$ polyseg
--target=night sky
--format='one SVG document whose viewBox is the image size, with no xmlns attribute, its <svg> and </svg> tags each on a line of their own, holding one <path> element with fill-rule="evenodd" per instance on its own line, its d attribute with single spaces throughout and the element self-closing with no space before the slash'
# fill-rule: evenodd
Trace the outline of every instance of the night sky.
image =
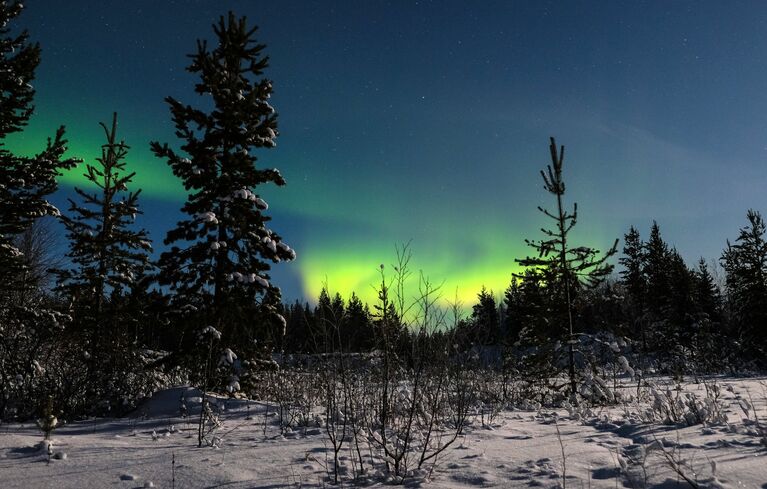
<svg viewBox="0 0 767 489">
<path fill-rule="evenodd" d="M 379 263 L 392 264 L 395 244 L 412 240 L 413 264 L 437 282 L 445 281 L 444 292 L 470 304 L 483 284 L 498 295 L 507 287 L 517 259 L 528 253 L 523 238 L 541 238 L 538 205 L 550 205 L 537 172 L 547 163 L 549 135 L 566 146 L 565 173 L 569 202 L 578 201 L 581 216 L 575 236 L 577 243 L 605 249 L 633 223 L 646 238 L 653 219 L 657 220 L 664 236 L 688 261 L 718 258 L 727 238 L 734 239 L 749 207 L 764 211 L 767 182 L 767 5 L 759 2 L 616 2 L 519 2 L 239 1 L 30 1 L 17 24 L 27 28 L 44 50 L 37 76 L 36 113 L 27 131 L 9 144 L 21 152 L 36 152 L 60 123 L 66 125 L 71 155 L 92 161 L 104 140 L 98 123 L 119 113 L 121 135 L 131 147 L 129 166 L 137 172 L 133 188 L 142 188 L 143 223 L 160 250 L 166 232 L 179 219 L 184 190 L 166 165 L 149 152 L 150 139 L 178 146 L 164 97 L 169 95 L 196 106 L 202 102 L 193 92 L 194 76 L 185 71 L 197 38 L 213 39 L 211 24 L 230 9 L 260 26 L 258 40 L 267 44 L 280 132 L 276 148 L 259 152 L 259 165 L 279 168 L 289 183 L 284 188 L 259 189 L 269 202 L 272 227 L 299 253 L 296 262 L 278 265 L 272 276 L 287 300 L 316 297 L 323 281 L 346 296 L 352 289 L 370 301 Z M 64 210 L 74 184 L 83 184 L 80 169 L 67 175 L 53 201 Z"/>
</svg>

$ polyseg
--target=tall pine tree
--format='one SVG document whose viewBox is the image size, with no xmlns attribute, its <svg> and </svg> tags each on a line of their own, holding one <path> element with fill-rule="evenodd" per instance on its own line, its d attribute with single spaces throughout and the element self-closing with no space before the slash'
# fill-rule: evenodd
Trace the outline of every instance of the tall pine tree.
<svg viewBox="0 0 767 489">
<path fill-rule="evenodd" d="M 256 166 L 255 150 L 274 147 L 277 134 L 276 114 L 268 101 L 272 92 L 272 81 L 262 78 L 269 60 L 263 53 L 265 46 L 254 41 L 255 28 L 248 28 L 245 18 L 236 18 L 232 12 L 213 26 L 217 41 L 212 50 L 205 41 L 198 41 L 198 48 L 187 71 L 200 76 L 194 91 L 214 106 L 210 112 L 184 104 L 171 97 L 167 98 L 178 137 L 183 140 L 180 153 L 157 141 L 150 144 L 155 155 L 166 160 L 189 194 L 182 210 L 187 217 L 166 235 L 165 244 L 171 246 L 160 258 L 159 284 L 169 287 L 176 310 L 187 312 L 186 323 L 192 330 L 182 339 L 188 347 L 202 327 L 215 326 L 222 334 L 222 345 L 236 345 L 240 353 L 251 354 L 260 330 L 268 329 L 268 322 L 285 322 L 276 310 L 280 300 L 280 290 L 270 282 L 269 263 L 295 259 L 295 253 L 276 232 L 268 228 L 267 205 L 257 191 L 266 184 L 284 185 L 285 181 L 278 170 Z"/>
</svg>

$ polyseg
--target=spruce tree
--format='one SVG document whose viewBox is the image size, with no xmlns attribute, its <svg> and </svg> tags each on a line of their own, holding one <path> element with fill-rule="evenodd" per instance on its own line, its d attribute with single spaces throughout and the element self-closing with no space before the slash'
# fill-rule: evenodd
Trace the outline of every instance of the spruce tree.
<svg viewBox="0 0 767 489">
<path fill-rule="evenodd" d="M 705 260 L 701 257 L 699 260 L 697 269 L 694 272 L 695 279 L 693 297 L 698 312 L 712 321 L 717 322 L 721 321 L 722 305 L 722 300 L 721 293 L 711 273 Z"/>
<path fill-rule="evenodd" d="M 24 277 L 25 259 L 13 242 L 16 237 L 30 227 L 35 220 L 46 215 L 58 215 L 58 210 L 45 199 L 57 189 L 57 178 L 61 170 L 74 167 L 79 160 L 62 158 L 67 143 L 64 137 L 64 128 L 60 127 L 53 138 L 48 140 L 46 147 L 34 157 L 24 157 L 12 153 L 4 147 L 6 138 L 10 135 L 23 130 L 32 114 L 35 91 L 32 85 L 36 68 L 40 64 L 41 47 L 29 42 L 29 35 L 26 30 L 18 34 L 11 34 L 13 22 L 23 9 L 21 1 L 0 2 L 0 106 L 0 290 L 4 306 L 20 304 L 19 295 L 10 300 L 9 294 L 22 294 L 35 284 L 26 283 L 19 279 Z"/>
<path fill-rule="evenodd" d="M 39 153 L 30 157 L 14 154 L 5 147 L 8 136 L 23 130 L 32 115 L 35 91 L 32 85 L 36 69 L 40 62 L 41 49 L 38 44 L 30 42 L 27 31 L 16 32 L 13 26 L 23 7 L 20 1 L 0 1 L 0 124 L 0 417 L 5 417 L 6 407 L 15 402 L 18 416 L 23 417 L 30 414 L 30 400 L 36 398 L 32 391 L 40 383 L 35 366 L 38 359 L 42 360 L 42 345 L 46 345 L 58 336 L 68 321 L 40 291 L 42 286 L 33 270 L 35 256 L 26 256 L 15 243 L 23 233 L 29 230 L 35 221 L 43 216 L 56 216 L 60 212 L 45 199 L 57 189 L 57 179 L 60 171 L 74 167 L 78 159 L 61 159 L 66 149 L 64 128 L 60 127 Z"/>
<path fill-rule="evenodd" d="M 111 125 L 100 124 L 107 138 L 96 164 L 87 164 L 84 176 L 96 190 L 90 192 L 76 186 L 75 190 L 80 202 L 71 199 L 68 213 L 61 216 L 69 240 L 68 267 L 58 270 L 58 289 L 71 305 L 76 337 L 80 349 L 85 349 L 91 385 L 83 386 L 94 399 L 103 401 L 110 400 L 117 404 L 138 394 L 139 385 L 130 385 L 127 379 L 135 379 L 140 363 L 134 322 L 144 315 L 139 304 L 132 302 L 146 285 L 143 280 L 152 269 L 150 260 L 151 246 L 146 230 L 135 228 L 136 217 L 141 213 L 138 206 L 139 191 L 127 190 L 136 172 L 127 171 L 125 160 L 129 147 L 117 137 L 117 114 L 114 113 Z"/>
<path fill-rule="evenodd" d="M 629 232 L 625 234 L 624 239 L 623 256 L 618 260 L 623 268 L 620 273 L 622 284 L 626 293 L 627 314 L 631 325 L 632 336 L 638 339 L 641 343 L 643 352 L 647 351 L 647 343 L 646 324 L 644 312 L 647 292 L 647 279 L 644 271 L 647 258 L 645 246 L 637 229 L 631 225 Z"/>
<path fill-rule="evenodd" d="M 624 237 L 623 257 L 619 258 L 619 263 L 624 267 L 620 274 L 622 282 L 631 296 L 640 302 L 646 291 L 647 284 L 643 272 L 643 268 L 646 257 L 645 248 L 638 231 L 634 226 L 631 226 L 629 231 Z"/>
<path fill-rule="evenodd" d="M 273 82 L 262 77 L 269 61 L 263 53 L 265 46 L 255 41 L 256 28 L 248 28 L 245 18 L 237 18 L 230 12 L 227 18 L 222 17 L 213 28 L 217 41 L 211 50 L 206 41 L 198 41 L 198 47 L 187 70 L 200 77 L 194 91 L 214 107 L 208 111 L 186 105 L 171 97 L 166 98 L 176 127 L 176 133 L 183 142 L 179 153 L 167 144 L 150 143 L 155 155 L 166 160 L 189 194 L 182 211 L 187 217 L 168 233 L 164 243 L 171 247 L 160 256 L 159 282 L 170 289 L 175 310 L 185 314 L 185 322 L 190 330 L 181 339 L 182 350 L 194 343 L 200 330 L 208 326 L 214 326 L 222 333 L 221 346 L 230 345 L 246 355 L 257 353 L 255 346 L 262 331 L 272 324 L 285 322 L 277 310 L 281 290 L 270 282 L 269 263 L 295 259 L 295 253 L 276 232 L 268 228 L 267 205 L 258 190 L 266 184 L 284 185 L 285 181 L 278 170 L 257 165 L 256 150 L 274 148 L 277 134 L 276 114 L 269 102 Z"/>
<path fill-rule="evenodd" d="M 663 331 L 666 327 L 667 317 L 669 308 L 670 286 L 670 252 L 668 246 L 662 237 L 658 223 L 653 221 L 648 241 L 644 245 L 644 263 L 642 271 L 646 286 L 643 305 L 643 332 L 642 339 L 644 352 L 664 350 L 667 346 L 662 341 Z"/>
<path fill-rule="evenodd" d="M 520 287 L 520 280 L 513 276 L 511 281 L 504 293 L 503 303 L 505 311 L 504 317 L 502 321 L 503 333 L 508 342 L 512 344 L 518 340 L 522 327 L 519 309 L 520 309 L 522 302 Z"/>
<path fill-rule="evenodd" d="M 571 398 L 575 400 L 578 389 L 576 373 L 575 356 L 576 332 L 574 326 L 574 300 L 583 287 L 593 288 L 603 282 L 614 267 L 606 261 L 616 252 L 618 239 L 602 257 L 597 249 L 584 246 L 573 246 L 568 240 L 571 232 L 577 222 L 577 204 L 573 204 L 573 211 L 566 211 L 563 200 L 566 188 L 563 176 L 564 145 L 558 150 L 553 136 L 550 140 L 550 153 L 552 164 L 548 165 L 546 171 L 541 171 L 545 190 L 556 199 L 556 209 L 552 212 L 538 206 L 539 211 L 554 222 L 554 228 L 542 228 L 545 238 L 538 241 L 526 239 L 526 243 L 536 251 L 537 256 L 528 257 L 517 261 L 523 268 L 531 268 L 539 272 L 534 275 L 527 274 L 517 275 L 521 279 L 533 277 L 543 283 L 557 301 L 558 307 L 551 319 L 559 327 L 551 341 L 564 340 L 567 344 L 567 364 Z"/>
<path fill-rule="evenodd" d="M 349 347 L 350 351 L 355 351 L 359 352 L 368 351 L 373 348 L 375 338 L 369 311 L 356 294 L 352 292 L 347 302 L 344 316 L 342 322 L 342 329 L 341 334 L 342 338 L 348 338 Z"/>
<path fill-rule="evenodd" d="M 521 345 L 525 344 L 534 345 L 539 344 L 553 336 L 555 332 L 550 329 L 550 324 L 547 317 L 547 311 L 551 311 L 550 301 L 543 282 L 537 275 L 536 270 L 529 269 L 524 272 L 524 277 L 514 276 L 510 285 L 505 292 L 504 303 L 506 310 L 505 327 L 509 342 L 515 345 Z"/>
<path fill-rule="evenodd" d="M 663 317 L 664 309 L 668 307 L 668 299 L 670 292 L 670 279 L 669 275 L 670 265 L 670 254 L 669 247 L 662 238 L 658 223 L 653 221 L 649 238 L 645 246 L 645 263 L 644 272 L 647 282 L 647 306 L 657 321 Z"/>
<path fill-rule="evenodd" d="M 472 343 L 483 345 L 492 345 L 497 344 L 500 340 L 500 317 L 496 303 L 491 291 L 489 291 L 483 286 L 477 297 L 479 302 L 473 306 L 471 315 L 473 331 Z"/>
<path fill-rule="evenodd" d="M 694 285 L 695 279 L 693 271 L 688 267 L 676 249 L 672 249 L 668 256 L 668 268 L 669 292 L 667 299 L 667 308 L 664 315 L 665 320 L 660 323 L 662 327 L 658 332 L 661 358 L 665 357 L 670 361 L 669 365 L 675 373 L 681 374 L 687 369 L 686 358 L 693 354 L 694 342 L 698 335 L 698 324 L 694 316 Z"/>
<path fill-rule="evenodd" d="M 767 351 L 767 242 L 764 237 L 767 227 L 760 213 L 754 210 L 747 210 L 748 225 L 740 230 L 739 235 L 734 244 L 727 242 L 727 247 L 720 258 L 726 274 L 726 286 L 731 318 L 736 328 L 736 334 L 746 354 L 762 365 L 766 363 L 764 359 Z"/>
<path fill-rule="evenodd" d="M 308 304 L 303 304 L 297 300 L 287 309 L 286 324 L 286 336 L 284 344 L 284 353 L 307 353 L 309 350 L 309 322 L 311 313 L 308 309 Z"/>
<path fill-rule="evenodd" d="M 732 360 L 733 347 L 737 344 L 728 338 L 727 331 L 723 331 L 722 314 L 722 299 L 721 294 L 705 261 L 702 257 L 694 273 L 693 296 L 694 309 L 693 313 L 697 325 L 695 329 L 697 334 L 694 343 L 695 360 L 700 370 L 706 373 L 721 371 L 723 367 Z"/>
<path fill-rule="evenodd" d="M 312 337 L 317 349 L 317 353 L 327 353 L 339 348 L 338 328 L 341 322 L 343 311 L 343 301 L 338 292 L 332 300 L 327 289 L 323 287 L 318 298 L 317 306 L 315 307 L 313 316 L 314 320 L 314 327 L 312 330 Z"/>
<path fill-rule="evenodd" d="M 136 216 L 143 213 L 138 208 L 138 200 L 141 190 L 129 191 L 128 187 L 136 173 L 127 171 L 125 159 L 129 148 L 123 141 L 117 139 L 117 114 L 113 114 L 111 127 L 101 123 L 106 139 L 96 165 L 88 164 L 84 176 L 97 190 L 91 192 L 78 187 L 74 188 L 81 201 L 69 200 L 70 206 L 68 215 L 62 215 L 61 219 L 67 231 L 70 247 L 67 255 L 71 263 L 70 267 L 59 270 L 59 289 L 83 307 L 100 322 L 110 297 L 124 297 L 134 289 L 137 280 L 145 276 L 152 268 L 149 257 L 152 249 L 146 229 L 135 229 Z"/>
</svg>

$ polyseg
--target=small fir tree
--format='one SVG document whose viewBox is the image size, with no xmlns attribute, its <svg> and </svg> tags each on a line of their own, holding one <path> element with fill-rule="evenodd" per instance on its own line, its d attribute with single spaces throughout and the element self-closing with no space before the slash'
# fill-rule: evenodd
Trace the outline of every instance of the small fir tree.
<svg viewBox="0 0 767 489">
<path fill-rule="evenodd" d="M 171 248 L 160 256 L 159 283 L 169 287 L 176 312 L 184 312 L 187 325 L 192 332 L 208 325 L 216 325 L 225 339 L 246 354 L 253 354 L 259 334 L 269 322 L 282 324 L 284 320 L 277 312 L 281 291 L 270 282 L 269 263 L 295 259 L 295 253 L 268 224 L 267 205 L 257 191 L 266 184 L 284 185 L 285 181 L 278 170 L 256 166 L 255 150 L 274 148 L 277 134 L 276 113 L 268 101 L 272 92 L 272 82 L 262 77 L 269 60 L 263 53 L 265 46 L 254 41 L 255 28 L 248 28 L 245 17 L 237 19 L 231 12 L 213 27 L 218 42 L 211 50 L 205 41 L 200 41 L 187 70 L 200 76 L 194 91 L 210 100 L 214 109 L 207 112 L 184 104 L 170 97 L 166 98 L 176 127 L 176 133 L 183 141 L 180 153 L 157 141 L 150 144 L 155 155 L 166 160 L 189 194 L 182 210 L 187 217 L 168 233 L 164 243 Z M 193 332 L 182 337 L 182 351 L 195 336 Z"/>
<path fill-rule="evenodd" d="M 150 260 L 151 245 L 146 230 L 135 228 L 135 220 L 140 213 L 137 200 L 141 191 L 127 190 L 135 174 L 126 170 L 126 159 L 129 147 L 117 137 L 117 114 L 113 114 L 111 126 L 101 124 L 107 138 L 96 164 L 87 164 L 84 176 L 96 190 L 89 191 L 76 187 L 75 191 L 80 201 L 70 200 L 69 213 L 61 216 L 69 241 L 68 257 L 71 266 L 56 271 L 59 290 L 70 304 L 77 338 L 88 353 L 86 365 L 89 375 L 91 394 L 98 401 L 112 401 L 112 405 L 118 406 L 138 395 L 139 383 L 132 385 L 130 381 L 136 379 L 139 367 L 135 321 L 145 314 L 134 299 L 144 292 L 144 278 L 153 269 Z"/>
<path fill-rule="evenodd" d="M 58 419 L 54 413 L 53 402 L 53 397 L 48 395 L 45 407 L 42 411 L 42 416 L 36 420 L 39 429 L 44 433 L 44 441 L 49 442 L 51 441 L 51 434 L 53 430 L 55 430 L 58 425 Z"/>
<path fill-rule="evenodd" d="M 126 171 L 126 158 L 129 147 L 122 141 L 117 141 L 117 114 L 113 114 L 112 126 L 100 125 L 104 130 L 107 142 L 102 146 L 102 154 L 95 165 L 87 164 L 84 176 L 98 190 L 91 192 L 76 187 L 75 191 L 81 200 L 80 204 L 71 198 L 69 214 L 60 217 L 65 226 L 70 243 L 70 249 L 67 255 L 73 266 L 59 271 L 59 288 L 80 305 L 87 307 L 98 320 L 104 311 L 109 296 L 118 297 L 126 295 L 134 289 L 137 280 L 151 270 L 149 255 L 152 249 L 146 229 L 134 229 L 137 216 L 142 213 L 137 205 L 141 190 L 128 191 L 128 187 L 136 173 Z"/>
<path fill-rule="evenodd" d="M 543 208 L 538 208 L 544 215 L 554 221 L 554 229 L 541 229 L 547 238 L 539 241 L 526 240 L 527 244 L 537 252 L 537 256 L 529 257 L 517 261 L 522 267 L 535 269 L 540 273 L 516 275 L 520 279 L 531 278 L 541 281 L 557 300 L 559 307 L 552 318 L 560 327 L 552 341 L 565 340 L 567 344 L 567 366 L 571 398 L 574 400 L 578 391 L 575 357 L 576 332 L 574 326 L 574 300 L 582 287 L 593 288 L 600 284 L 609 274 L 614 267 L 606 261 L 616 252 L 618 239 L 602 257 L 598 250 L 583 246 L 574 247 L 568 241 L 569 235 L 577 221 L 577 203 L 570 212 L 565 209 L 563 199 L 566 189 L 562 173 L 564 156 L 564 146 L 558 150 L 553 136 L 550 140 L 550 152 L 552 164 L 548 166 L 546 172 L 541 171 L 545 190 L 556 198 L 556 210 L 552 212 Z"/>
</svg>

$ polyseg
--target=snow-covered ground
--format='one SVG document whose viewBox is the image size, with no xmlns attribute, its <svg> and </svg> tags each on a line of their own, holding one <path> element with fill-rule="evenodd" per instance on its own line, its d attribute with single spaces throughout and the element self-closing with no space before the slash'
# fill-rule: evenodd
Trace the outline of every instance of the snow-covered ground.
<svg viewBox="0 0 767 489">
<path fill-rule="evenodd" d="M 619 405 L 580 413 L 557 410 L 509 410 L 501 412 L 490 427 L 483 427 L 478 417 L 452 447 L 447 449 L 432 470 L 405 481 L 406 486 L 445 488 L 486 487 L 560 487 L 564 485 L 575 488 L 656 487 L 698 487 L 767 488 L 767 435 L 759 430 L 767 421 L 767 388 L 763 379 L 717 379 L 728 421 L 690 426 L 646 422 L 641 414 L 651 403 Z M 33 423 L 0 425 L 0 488 L 102 488 L 107 487 L 246 488 L 329 487 L 327 468 L 333 463 L 325 430 L 316 426 L 281 435 L 272 405 L 238 400 L 227 400 L 219 435 L 222 440 L 219 448 L 197 448 L 195 419 L 179 417 L 178 406 L 183 387 L 159 392 L 131 418 L 73 422 L 53 431 L 53 457 L 49 463 L 47 450 L 38 448 L 43 436 Z M 689 382 L 684 389 L 702 399 L 706 397 L 705 385 Z M 384 479 L 374 477 L 357 483 L 374 487 L 386 485 Z M 345 448 L 341 462 L 351 465 L 350 453 Z M 185 391 L 192 411 L 195 391 Z"/>
</svg>

